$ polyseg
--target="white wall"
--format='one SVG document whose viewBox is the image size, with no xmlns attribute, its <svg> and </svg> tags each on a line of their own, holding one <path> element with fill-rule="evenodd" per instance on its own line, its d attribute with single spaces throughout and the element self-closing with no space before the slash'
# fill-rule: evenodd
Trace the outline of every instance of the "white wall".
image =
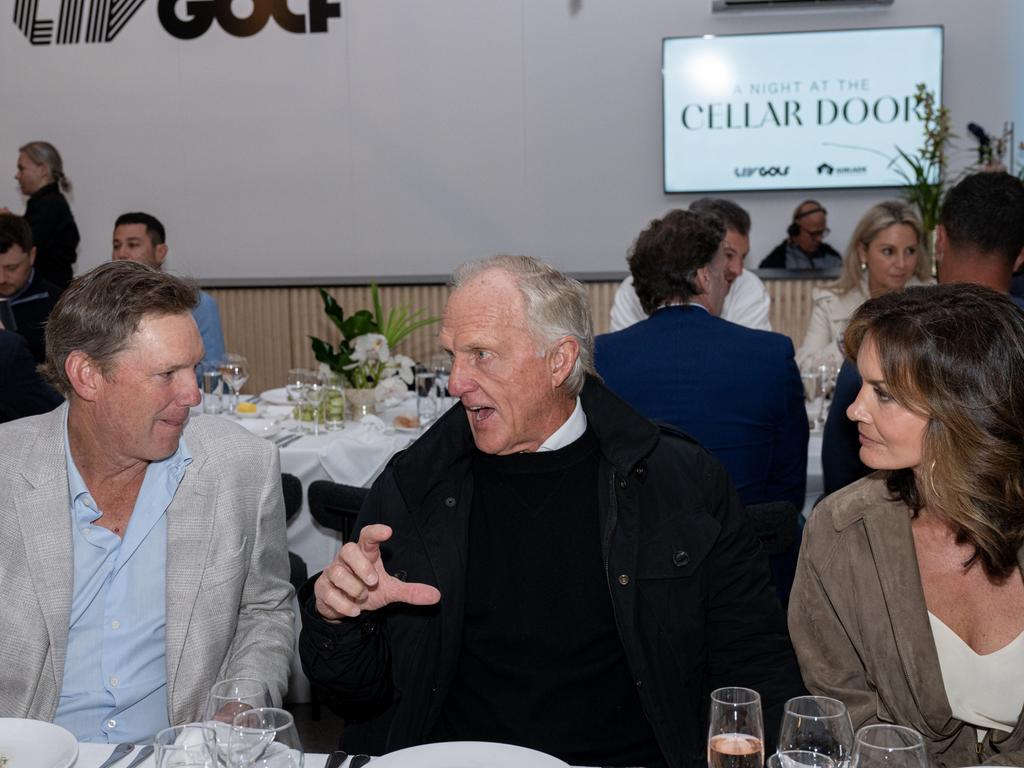
<svg viewBox="0 0 1024 768">
<path fill-rule="evenodd" d="M 626 249 L 646 221 L 691 199 L 661 192 L 661 39 L 666 36 L 931 24 L 945 25 L 944 95 L 958 133 L 972 120 L 994 130 L 1014 118 L 1024 139 L 1024 4 L 1017 0 L 896 0 L 888 9 L 711 14 L 708 0 L 343 0 L 343 18 L 330 20 L 327 34 L 293 36 L 270 24 L 253 38 L 233 38 L 215 26 L 199 39 L 181 42 L 164 31 L 157 18 L 157 0 L 148 0 L 114 41 L 103 44 L 31 46 L 5 14 L 0 24 L 0 156 L 11 174 L 0 186 L 0 206 L 24 207 L 12 178 L 18 145 L 42 137 L 59 146 L 76 190 L 71 204 L 83 235 L 78 270 L 108 259 L 112 220 L 121 211 L 140 208 L 157 214 L 168 227 L 173 268 L 213 281 L 226 278 L 344 278 L 444 274 L 461 261 L 497 252 L 531 253 L 578 272 L 622 271 Z M 801 192 L 735 194 L 754 216 L 751 261 L 755 263 L 779 240 Z M 817 194 L 829 209 L 833 244 L 842 249 L 858 216 L 885 191 L 844 191 Z M 974 159 L 969 136 L 954 159 L 959 167 Z M 58 0 L 40 0 L 40 16 L 56 17 Z M 293 11 L 302 11 L 303 0 L 288 0 Z"/>
</svg>

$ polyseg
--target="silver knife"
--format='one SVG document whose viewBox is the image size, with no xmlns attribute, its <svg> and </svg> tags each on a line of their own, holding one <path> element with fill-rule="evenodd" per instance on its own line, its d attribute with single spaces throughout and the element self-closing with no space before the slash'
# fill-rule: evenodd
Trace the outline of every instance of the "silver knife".
<svg viewBox="0 0 1024 768">
<path fill-rule="evenodd" d="M 121 743 L 116 746 L 110 756 L 97 768 L 108 768 L 122 759 L 135 748 L 135 745 L 130 743 Z"/>
<path fill-rule="evenodd" d="M 136 768 L 140 765 L 153 753 L 154 749 L 153 745 L 149 745 L 141 748 L 138 754 L 132 762 L 126 768 Z"/>
</svg>

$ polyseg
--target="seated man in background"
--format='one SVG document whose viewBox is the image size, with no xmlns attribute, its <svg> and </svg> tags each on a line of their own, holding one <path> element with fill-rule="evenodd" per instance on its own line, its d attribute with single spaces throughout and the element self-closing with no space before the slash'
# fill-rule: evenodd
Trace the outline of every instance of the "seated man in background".
<svg viewBox="0 0 1024 768">
<path fill-rule="evenodd" d="M 112 260 L 128 260 L 143 264 L 161 270 L 168 252 L 165 229 L 161 222 L 152 215 L 141 212 L 124 213 L 116 219 L 112 247 Z M 199 302 L 191 312 L 198 327 L 205 351 L 202 363 L 216 365 L 224 356 L 225 346 L 218 306 L 214 298 L 204 291 L 199 290 Z"/>
<path fill-rule="evenodd" d="M 9 304 L 16 326 L 13 330 L 25 337 L 31 354 L 37 363 L 42 363 L 45 358 L 44 328 L 48 317 L 60 294 L 60 288 L 45 280 L 34 267 L 36 250 L 33 244 L 31 228 L 23 218 L 10 213 L 0 213 L 0 299 L 5 299 Z"/>
<path fill-rule="evenodd" d="M 678 210 L 650 223 L 638 238 L 628 259 L 637 293 L 650 318 L 619 332 L 597 337 L 595 366 L 607 385 L 648 418 L 673 425 L 693 436 L 723 463 L 745 505 L 786 500 L 802 509 L 805 496 L 808 429 L 802 382 L 795 362 L 792 342 L 781 334 L 752 330 L 720 319 L 726 289 L 724 227 L 719 219 Z M 772 562 L 784 602 L 795 565 L 795 543 L 792 555 Z"/>
<path fill-rule="evenodd" d="M 0 715 L 56 721 L 82 741 L 141 742 L 166 726 L 200 719 L 210 687 L 220 678 L 247 676 L 264 680 L 276 702 L 285 691 L 294 634 L 277 449 L 230 422 L 212 417 L 189 419 L 190 408 L 201 402 L 193 369 L 202 357 L 202 345 L 191 311 L 198 299 L 194 285 L 135 263 L 107 263 L 74 280 L 56 306 L 48 324 L 46 376 L 69 400 L 51 413 L 0 425 L 0 640 Z"/>
<path fill-rule="evenodd" d="M 36 364 L 29 351 L 26 340 L 17 333 L 3 329 L 0 324 L 0 423 L 50 411 L 62 402 L 63 398 L 50 387 L 37 372 Z"/>
<path fill-rule="evenodd" d="M 831 233 L 827 225 L 827 210 L 816 200 L 805 200 L 794 211 L 792 220 L 787 230 L 787 238 L 762 260 L 759 269 L 819 270 L 838 269 L 842 264 L 842 256 L 823 240 Z"/>
<path fill-rule="evenodd" d="M 935 255 L 939 284 L 971 283 L 985 286 L 1009 295 L 1014 272 L 1024 264 L 1024 181 L 1005 172 L 983 172 L 966 177 L 948 191 L 941 206 L 935 241 Z M 872 472 L 859 459 L 860 445 L 857 424 L 847 417 L 847 410 L 854 401 L 862 385 L 855 363 L 848 360 L 841 366 L 823 434 L 822 458 L 824 489 L 826 496 Z M 1013 301 L 1024 309 L 1024 300 L 1010 295 Z"/>
<path fill-rule="evenodd" d="M 702 198 L 690 204 L 688 210 L 701 215 L 716 215 L 726 226 L 725 244 L 727 293 L 721 314 L 723 319 L 754 329 L 770 331 L 770 298 L 762 281 L 752 272 L 744 268 L 745 259 L 749 252 L 750 216 L 744 209 L 729 200 L 718 198 Z M 631 274 L 625 278 L 616 291 L 610 316 L 610 331 L 617 331 L 639 322 L 648 316 L 638 299 Z"/>
<path fill-rule="evenodd" d="M 374 484 L 357 523 L 358 541 L 345 544 L 333 562 L 299 592 L 304 621 L 299 650 L 309 679 L 333 697 L 346 717 L 345 746 L 379 753 L 431 741 L 484 740 L 531 746 L 574 764 L 661 767 L 696 764 L 706 752 L 708 695 L 716 686 L 743 683 L 761 692 L 767 734 L 776 734 L 783 702 L 803 689 L 760 545 L 750 532 L 742 507 L 720 463 L 689 438 L 644 419 L 593 376 L 592 322 L 584 286 L 534 259 L 505 255 L 458 269 L 442 321 L 441 342 L 453 357 L 448 389 L 462 400 L 406 451 L 397 455 Z"/>
</svg>

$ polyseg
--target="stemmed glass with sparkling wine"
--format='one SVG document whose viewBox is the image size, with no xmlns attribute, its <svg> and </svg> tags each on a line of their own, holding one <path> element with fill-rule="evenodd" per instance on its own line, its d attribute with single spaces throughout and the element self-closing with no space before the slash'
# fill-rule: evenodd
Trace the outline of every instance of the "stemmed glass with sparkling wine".
<svg viewBox="0 0 1024 768">
<path fill-rule="evenodd" d="M 751 689 L 739 687 L 725 687 L 712 691 L 708 741 L 708 768 L 762 768 L 764 761 L 764 744 L 762 706 L 759 694 Z"/>
<path fill-rule="evenodd" d="M 239 392 L 249 378 L 249 367 L 245 357 L 235 353 L 227 353 L 220 363 L 220 370 L 222 378 L 232 391 L 231 412 L 236 414 L 239 402 Z"/>
<path fill-rule="evenodd" d="M 910 727 L 888 724 L 877 724 L 863 727 L 856 734 L 850 767 L 855 768 L 927 768 L 928 762 L 922 735 Z"/>
<path fill-rule="evenodd" d="M 839 768 L 848 766 L 853 748 L 854 734 L 851 720 L 845 704 L 837 699 L 820 696 L 801 696 L 786 701 L 776 752 L 784 757 L 781 768 L 794 768 L 811 765 L 820 768 L 821 762 L 814 755 L 822 755 Z"/>
<path fill-rule="evenodd" d="M 242 712 L 234 718 L 228 741 L 227 762 L 229 768 L 304 768 L 304 752 L 291 714 L 284 709 L 265 707 Z"/>
</svg>

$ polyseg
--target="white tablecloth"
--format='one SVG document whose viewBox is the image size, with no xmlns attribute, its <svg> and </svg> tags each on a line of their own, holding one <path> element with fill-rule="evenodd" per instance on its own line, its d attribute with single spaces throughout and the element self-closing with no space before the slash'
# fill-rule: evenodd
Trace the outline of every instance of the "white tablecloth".
<svg viewBox="0 0 1024 768">
<path fill-rule="evenodd" d="M 108 744 L 79 743 L 79 755 L 74 768 L 98 768 L 113 750 L 113 746 Z M 323 768 L 327 758 L 326 754 L 306 753 L 304 763 L 304 768 Z M 132 762 L 131 754 L 114 765 L 114 768 L 125 768 Z M 151 756 L 141 764 L 140 768 L 154 768 L 154 758 Z M 343 764 L 343 768 L 347 768 L 352 759 L 350 758 Z"/>
</svg>

